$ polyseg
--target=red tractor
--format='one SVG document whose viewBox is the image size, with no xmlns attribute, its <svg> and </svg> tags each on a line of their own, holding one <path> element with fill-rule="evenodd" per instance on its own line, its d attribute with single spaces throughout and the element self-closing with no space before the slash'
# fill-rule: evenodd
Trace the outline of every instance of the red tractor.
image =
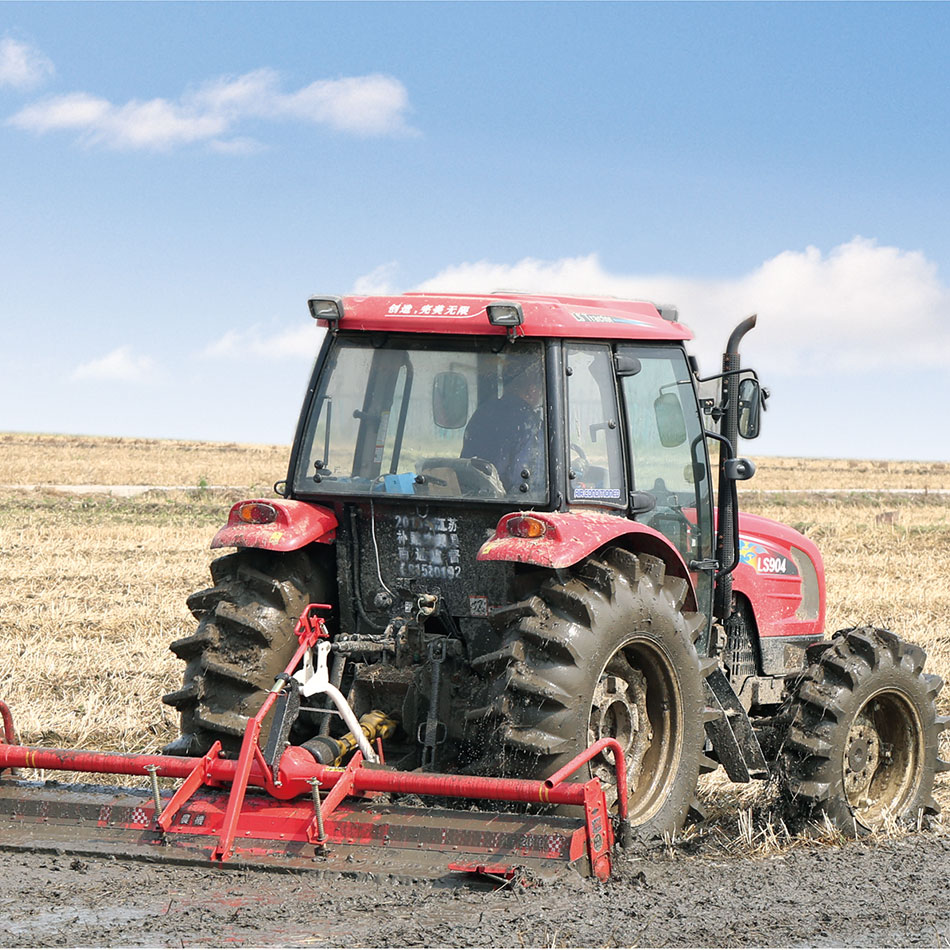
<svg viewBox="0 0 950 950">
<path fill-rule="evenodd" d="M 408 294 L 396 297 L 311 298 L 310 311 L 327 332 L 303 407 L 280 500 L 256 499 L 236 504 L 212 545 L 238 549 L 212 563 L 213 586 L 188 598 L 198 630 L 170 647 L 186 663 L 183 686 L 163 699 L 181 713 L 181 736 L 162 754 L 119 754 L 19 746 L 9 710 L 0 700 L 0 769 L 35 768 L 150 776 L 152 789 L 38 784 L 0 776 L 0 847 L 227 861 L 390 874 L 477 874 L 510 882 L 524 868 L 610 876 L 613 843 L 676 832 L 691 813 L 699 775 L 722 766 L 734 782 L 777 777 L 791 816 L 803 820 L 823 816 L 852 834 L 900 819 L 921 824 L 932 811 L 939 734 L 949 721 L 935 713 L 941 679 L 923 672 L 925 653 L 885 629 L 854 627 L 824 641 L 825 586 L 821 557 L 813 542 L 788 526 L 738 512 L 736 484 L 755 470 L 734 452 L 739 438 L 756 437 L 766 394 L 754 373 L 740 368 L 739 344 L 755 318 L 740 323 L 726 345 L 717 398 L 699 398 L 698 368 L 683 347 L 690 334 L 672 309 L 636 302 L 578 297 Z"/>
<path fill-rule="evenodd" d="M 794 816 L 827 816 L 847 832 L 931 814 L 939 732 L 948 724 L 934 710 L 941 679 L 923 672 L 925 653 L 886 630 L 860 626 L 824 640 L 825 588 L 821 556 L 813 542 L 788 526 L 738 511 L 736 483 L 753 475 L 753 463 L 736 456 L 737 439 L 757 436 L 766 395 L 753 371 L 740 368 L 739 344 L 755 317 L 735 328 L 723 359 L 718 398 L 701 399 L 697 365 L 683 347 L 691 335 L 672 308 L 606 298 L 415 293 L 389 297 L 313 297 L 310 313 L 327 331 L 305 400 L 280 498 L 237 503 L 211 546 L 237 548 L 212 564 L 213 586 L 188 598 L 198 630 L 170 647 L 186 664 L 183 687 L 163 699 L 181 713 L 181 736 L 166 752 L 199 757 L 219 741 L 225 756 L 239 752 L 247 725 L 298 648 L 297 618 L 311 602 L 332 605 L 325 619 L 329 639 L 312 669 L 297 675 L 261 725 L 273 748 L 298 745 L 325 767 L 340 768 L 355 748 L 371 756 L 377 737 L 387 738 L 387 762 L 401 770 L 542 779 L 602 738 L 615 739 L 624 752 L 631 824 L 641 836 L 676 831 L 690 813 L 699 775 L 721 765 L 734 782 L 777 775 Z M 615 754 L 609 744 L 584 768 L 612 789 Z"/>
</svg>

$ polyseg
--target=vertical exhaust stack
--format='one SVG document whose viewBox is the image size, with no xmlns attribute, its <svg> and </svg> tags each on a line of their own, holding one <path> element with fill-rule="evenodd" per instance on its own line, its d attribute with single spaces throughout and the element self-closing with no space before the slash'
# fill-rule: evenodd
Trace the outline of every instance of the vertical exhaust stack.
<svg viewBox="0 0 950 950">
<path fill-rule="evenodd" d="M 718 620 L 725 622 L 732 613 L 732 574 L 738 554 L 736 546 L 738 509 L 735 480 L 727 470 L 728 455 L 737 457 L 739 417 L 739 373 L 741 366 L 739 346 L 744 336 L 756 325 L 757 315 L 753 314 L 741 322 L 730 335 L 722 361 L 721 406 L 723 410 L 721 433 L 728 442 L 729 450 L 720 449 L 718 497 L 717 548 L 716 557 L 721 567 L 717 577 L 713 613 Z"/>
</svg>

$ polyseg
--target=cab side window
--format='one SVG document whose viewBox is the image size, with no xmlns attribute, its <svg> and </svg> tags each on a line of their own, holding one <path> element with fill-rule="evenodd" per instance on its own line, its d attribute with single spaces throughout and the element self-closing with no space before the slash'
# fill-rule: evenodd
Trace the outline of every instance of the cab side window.
<svg viewBox="0 0 950 950">
<path fill-rule="evenodd" d="M 688 365 L 681 350 L 668 347 L 622 347 L 619 352 L 640 361 L 639 371 L 622 379 L 622 387 L 626 408 L 628 442 L 630 454 L 632 490 L 654 496 L 655 507 L 636 518 L 664 534 L 679 550 L 686 561 L 711 557 L 713 548 L 712 505 L 704 439 Z"/>
<path fill-rule="evenodd" d="M 568 445 L 569 489 L 570 500 L 574 502 L 613 505 L 621 507 L 626 505 L 618 408 L 610 346 L 570 344 L 566 349 L 568 415 L 566 438 Z"/>
</svg>

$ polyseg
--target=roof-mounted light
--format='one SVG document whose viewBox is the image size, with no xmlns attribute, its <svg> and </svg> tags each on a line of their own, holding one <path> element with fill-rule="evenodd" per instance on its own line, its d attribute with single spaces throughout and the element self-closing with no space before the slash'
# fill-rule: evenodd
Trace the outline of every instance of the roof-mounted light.
<svg viewBox="0 0 950 950">
<path fill-rule="evenodd" d="M 678 309 L 676 306 L 667 304 L 656 305 L 657 310 L 662 319 L 672 322 L 678 322 Z"/>
<path fill-rule="evenodd" d="M 317 320 L 324 320 L 331 324 L 338 323 L 343 317 L 343 303 L 342 298 L 334 296 L 330 297 L 315 297 L 308 299 L 309 309 L 312 317 Z"/>
<path fill-rule="evenodd" d="M 491 325 L 511 328 L 521 326 L 523 322 L 523 311 L 520 303 L 508 301 L 490 304 L 486 308 L 489 320 Z"/>
</svg>

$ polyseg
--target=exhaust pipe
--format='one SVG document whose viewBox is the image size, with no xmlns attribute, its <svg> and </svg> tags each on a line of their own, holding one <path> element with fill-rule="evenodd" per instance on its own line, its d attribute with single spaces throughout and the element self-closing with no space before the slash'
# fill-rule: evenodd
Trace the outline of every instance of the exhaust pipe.
<svg viewBox="0 0 950 950">
<path fill-rule="evenodd" d="M 738 394 L 741 363 L 739 345 L 746 334 L 756 325 L 757 315 L 753 314 L 738 324 L 729 337 L 722 361 L 721 406 L 723 410 L 721 433 L 725 442 L 720 449 L 718 496 L 717 547 L 716 558 L 720 566 L 716 581 L 713 614 L 719 620 L 724 623 L 732 614 L 732 573 L 738 561 L 738 509 L 735 460 L 738 446 L 739 402 Z"/>
</svg>

